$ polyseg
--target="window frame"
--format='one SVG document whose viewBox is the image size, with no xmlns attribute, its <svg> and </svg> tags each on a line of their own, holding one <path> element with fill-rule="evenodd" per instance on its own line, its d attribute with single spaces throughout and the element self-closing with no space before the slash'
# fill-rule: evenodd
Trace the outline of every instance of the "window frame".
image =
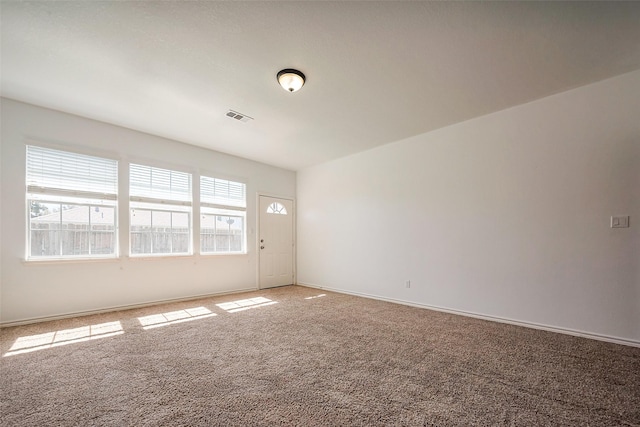
<svg viewBox="0 0 640 427">
<path fill-rule="evenodd" d="M 129 245 L 128 252 L 130 257 L 136 259 L 145 258 L 194 256 L 193 244 L 194 240 L 193 203 L 193 174 L 182 170 L 153 166 L 141 163 L 129 163 L 129 203 L 128 207 L 129 217 Z M 188 197 L 177 197 L 173 199 L 165 197 L 161 198 L 155 196 L 152 190 L 149 195 L 133 191 L 132 178 L 132 168 L 147 168 L 151 174 L 156 173 L 168 172 L 170 177 L 176 174 L 188 177 Z M 134 226 L 132 218 L 136 210 L 147 211 L 151 213 L 150 238 L 151 252 L 135 252 L 133 247 L 134 241 L 133 237 L 137 232 L 133 230 Z M 169 227 L 171 252 L 153 252 L 154 233 L 153 228 L 153 213 L 166 212 L 171 213 L 170 227 Z M 188 225 L 187 238 L 187 252 L 173 252 L 173 213 L 186 213 Z"/>
<path fill-rule="evenodd" d="M 246 183 L 241 181 L 236 181 L 200 174 L 200 210 L 199 245 L 200 254 L 204 256 L 245 255 L 248 253 L 247 248 L 247 220 L 246 215 L 247 207 Z M 206 232 L 203 226 L 206 217 L 214 217 L 213 221 L 215 225 L 218 217 L 236 217 L 241 219 L 241 235 L 240 239 L 241 249 L 236 251 L 231 250 L 231 241 L 232 237 L 231 233 L 228 234 L 230 250 L 220 251 L 215 249 L 217 238 L 221 234 Z M 211 181 L 208 186 L 202 185 L 205 180 L 212 180 L 214 184 L 231 186 L 232 185 L 241 187 L 242 199 L 227 197 L 216 197 L 216 192 L 205 195 L 203 188 L 211 188 Z M 205 246 L 205 236 L 212 236 L 214 243 L 214 250 L 206 250 Z M 213 230 L 218 231 L 217 227 Z"/>
<path fill-rule="evenodd" d="M 25 146 L 25 197 L 26 229 L 25 262 L 67 262 L 105 260 L 113 260 L 119 258 L 118 213 L 118 197 L 119 183 L 118 179 L 119 163 L 117 159 L 74 151 L 64 148 L 52 148 L 28 142 Z M 39 216 L 32 216 L 32 203 L 40 203 L 60 206 L 60 219 L 58 223 L 57 250 L 55 255 L 33 255 L 33 232 L 38 230 L 33 227 L 33 220 Z M 88 207 L 88 213 L 87 224 L 87 242 L 88 254 L 63 254 L 65 240 L 63 224 L 63 206 Z M 94 246 L 92 239 L 96 230 L 92 230 L 91 209 L 102 207 L 113 209 L 113 219 L 111 237 L 113 251 L 109 253 L 91 253 Z M 68 185 L 54 185 L 63 181 L 53 176 L 51 164 L 60 169 L 58 175 L 63 174 L 62 170 L 72 164 L 78 169 L 82 167 L 89 168 L 88 175 L 79 173 L 70 180 Z M 99 186 L 87 190 L 78 184 L 80 179 L 91 179 L 91 172 L 106 172 L 102 178 L 110 178 L 99 182 Z M 34 166 L 34 160 L 40 160 L 43 165 L 39 168 Z M 113 192 L 98 191 L 112 186 Z M 77 163 L 68 163 L 76 156 Z M 37 159 L 39 151 L 42 159 Z M 48 159 L 49 165 L 45 166 Z"/>
</svg>

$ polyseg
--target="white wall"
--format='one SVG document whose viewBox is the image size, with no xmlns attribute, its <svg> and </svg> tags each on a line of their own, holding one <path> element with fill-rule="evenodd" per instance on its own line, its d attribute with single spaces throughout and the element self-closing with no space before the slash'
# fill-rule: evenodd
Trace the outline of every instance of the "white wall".
<svg viewBox="0 0 640 427">
<path fill-rule="evenodd" d="M 0 321 L 5 323 L 184 297 L 257 288 L 257 261 L 255 241 L 256 219 L 256 193 L 261 192 L 290 198 L 295 196 L 295 172 L 289 171 L 103 123 L 2 98 L 1 185 L 1 259 L 0 288 L 1 306 Z M 97 155 L 115 156 L 120 162 L 120 198 L 126 200 L 128 162 L 133 161 L 244 181 L 247 185 L 247 203 L 248 255 L 169 257 L 150 259 L 129 259 L 124 252 L 119 260 L 58 262 L 25 262 L 26 226 L 25 187 L 25 144 L 32 141 Z M 128 246 L 128 215 L 126 202 L 119 206 L 120 228 L 119 237 L 124 247 Z"/>
<path fill-rule="evenodd" d="M 507 319 L 640 343 L 640 70 L 617 77 L 297 172 L 298 218 L 298 283 Z M 610 229 L 608 221 L 613 214 L 631 215 L 631 229 Z M 411 280 L 411 288 L 405 288 L 405 280 Z"/>
</svg>

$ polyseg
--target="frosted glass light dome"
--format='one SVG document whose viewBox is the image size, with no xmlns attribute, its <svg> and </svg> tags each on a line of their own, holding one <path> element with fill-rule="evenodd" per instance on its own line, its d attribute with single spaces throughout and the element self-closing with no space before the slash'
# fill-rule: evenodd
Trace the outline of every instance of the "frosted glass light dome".
<svg viewBox="0 0 640 427">
<path fill-rule="evenodd" d="M 285 69 L 280 71 L 277 75 L 277 79 L 280 85 L 286 90 L 290 92 L 296 92 L 304 85 L 305 81 L 305 77 L 303 73 L 297 70 L 293 69 Z"/>
</svg>

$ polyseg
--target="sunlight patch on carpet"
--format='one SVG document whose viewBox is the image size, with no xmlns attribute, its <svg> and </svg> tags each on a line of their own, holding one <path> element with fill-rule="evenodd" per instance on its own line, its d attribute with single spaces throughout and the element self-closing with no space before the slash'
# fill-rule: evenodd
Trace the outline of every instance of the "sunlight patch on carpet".
<svg viewBox="0 0 640 427">
<path fill-rule="evenodd" d="M 303 298 L 306 300 L 308 300 L 324 297 L 327 295 L 325 294 L 319 294 L 319 295 L 307 297 Z"/>
<path fill-rule="evenodd" d="M 42 334 L 21 337 L 17 339 L 13 345 L 4 356 L 9 356 L 41 350 L 59 346 L 67 345 L 101 338 L 105 338 L 119 335 L 124 333 L 121 323 L 117 321 L 84 326 L 76 328 L 50 332 Z"/>
<path fill-rule="evenodd" d="M 253 298 L 240 300 L 219 304 L 215 304 L 220 308 L 230 313 L 233 313 L 246 310 L 276 304 L 278 302 L 262 297 Z"/>
<path fill-rule="evenodd" d="M 206 308 L 201 306 L 193 308 L 151 315 L 137 318 L 145 330 L 146 330 L 168 325 L 201 319 L 215 316 L 217 315 Z"/>
</svg>

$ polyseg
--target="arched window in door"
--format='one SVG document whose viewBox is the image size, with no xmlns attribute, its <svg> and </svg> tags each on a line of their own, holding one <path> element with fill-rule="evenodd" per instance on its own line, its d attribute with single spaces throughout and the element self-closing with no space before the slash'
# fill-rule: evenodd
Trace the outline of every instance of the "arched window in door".
<svg viewBox="0 0 640 427">
<path fill-rule="evenodd" d="M 267 213 L 285 215 L 287 215 L 287 211 L 285 207 L 281 204 L 276 202 L 274 202 L 269 205 L 267 209 Z"/>
</svg>

